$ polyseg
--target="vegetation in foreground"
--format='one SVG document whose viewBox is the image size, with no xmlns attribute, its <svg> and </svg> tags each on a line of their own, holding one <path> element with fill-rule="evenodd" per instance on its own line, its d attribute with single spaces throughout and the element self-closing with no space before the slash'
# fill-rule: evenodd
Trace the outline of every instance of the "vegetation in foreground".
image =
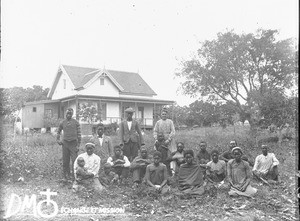
<svg viewBox="0 0 300 221">
<path fill-rule="evenodd" d="M 0 217 L 2 218 L 5 214 L 11 193 L 17 194 L 23 199 L 25 195 L 37 194 L 37 201 L 44 199 L 39 193 L 49 188 L 53 191 L 57 192 L 58 196 L 52 196 L 60 209 L 62 206 L 71 208 L 88 207 L 106 207 L 125 208 L 125 214 L 101 216 L 97 215 L 83 216 L 74 216 L 60 215 L 52 219 L 55 220 L 161 220 L 279 220 L 297 220 L 296 212 L 297 206 L 295 172 L 295 162 L 296 146 L 293 140 L 281 144 L 275 143 L 269 143 L 269 145 L 280 161 L 280 173 L 282 182 L 277 185 L 267 186 L 253 181 L 253 186 L 260 190 L 254 199 L 241 197 L 237 198 L 228 197 L 227 190 L 208 191 L 204 196 L 196 198 L 184 197 L 178 194 L 175 187 L 170 194 L 162 196 L 150 195 L 142 186 L 136 190 L 131 189 L 132 181 L 128 180 L 127 185 L 119 186 L 113 186 L 99 196 L 89 192 L 74 194 L 71 189 L 71 184 L 67 185 L 60 183 L 62 167 L 62 157 L 61 148 L 56 142 L 54 136 L 47 134 L 40 134 L 32 136 L 18 136 L 14 142 L 11 136 L 6 136 L 2 144 L 1 155 L 1 181 L 1 188 L 2 192 Z M 233 129 L 229 127 L 224 129 L 220 128 L 199 128 L 189 131 L 177 131 L 176 140 L 185 142 L 186 149 L 196 149 L 199 141 L 204 140 L 208 142 L 208 151 L 214 148 L 225 151 L 230 140 L 236 139 L 247 155 L 252 160 L 260 153 L 260 149 L 256 146 L 259 141 L 268 137 L 268 132 L 263 131 L 254 139 L 249 132 L 249 128 L 242 127 Z M 154 140 L 151 133 L 146 132 L 145 139 L 150 155 L 154 152 L 153 147 Z M 21 216 L 15 215 L 7 220 L 40 220 L 31 216 Z M 115 145 L 119 142 L 117 136 L 112 136 Z M 84 139 L 80 151 L 84 152 Z M 33 211 L 28 209 L 28 214 Z"/>
</svg>

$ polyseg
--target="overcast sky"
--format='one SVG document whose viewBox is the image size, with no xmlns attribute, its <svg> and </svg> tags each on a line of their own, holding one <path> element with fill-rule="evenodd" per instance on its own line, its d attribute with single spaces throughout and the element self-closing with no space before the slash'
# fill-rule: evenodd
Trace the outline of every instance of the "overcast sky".
<svg viewBox="0 0 300 221">
<path fill-rule="evenodd" d="M 250 33 L 259 28 L 280 30 L 280 39 L 298 37 L 298 0 L 200 0 L 178 1 L 172 0 L 132 1 L 122 0 L 118 1 L 82 0 L 3 0 L 1 6 L 1 66 L 0 87 L 11 87 L 15 86 L 28 87 L 35 85 L 50 87 L 60 64 L 111 69 L 116 70 L 138 72 L 157 94 L 159 98 L 174 100 L 180 105 L 186 105 L 195 101 L 176 92 L 180 84 L 180 79 L 174 79 L 174 73 L 180 66 L 180 61 L 190 58 L 196 51 L 199 46 L 199 42 L 216 38 L 218 32 L 234 29 L 238 33 Z"/>
</svg>

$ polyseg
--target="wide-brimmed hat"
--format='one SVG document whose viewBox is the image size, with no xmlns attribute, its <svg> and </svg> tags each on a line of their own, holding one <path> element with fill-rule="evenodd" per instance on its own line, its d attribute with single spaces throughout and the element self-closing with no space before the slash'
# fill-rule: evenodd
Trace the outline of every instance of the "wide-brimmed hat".
<svg viewBox="0 0 300 221">
<path fill-rule="evenodd" d="M 243 152 L 241 148 L 239 147 L 235 147 L 231 150 L 232 154 L 235 150 L 239 150 L 241 153 L 242 155 L 243 153 Z"/>
<path fill-rule="evenodd" d="M 134 113 L 136 111 L 132 108 L 130 107 L 124 110 L 126 111 L 124 112 L 129 113 Z"/>
</svg>

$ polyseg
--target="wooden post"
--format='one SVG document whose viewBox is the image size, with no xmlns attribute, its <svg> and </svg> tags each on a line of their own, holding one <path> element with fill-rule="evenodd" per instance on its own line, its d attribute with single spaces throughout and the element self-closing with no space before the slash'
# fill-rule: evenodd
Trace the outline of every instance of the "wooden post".
<svg viewBox="0 0 300 221">
<path fill-rule="evenodd" d="M 120 121 L 122 121 L 123 117 L 123 103 L 121 100 L 120 105 Z"/>
<path fill-rule="evenodd" d="M 79 120 L 78 111 L 79 113 L 78 103 L 79 105 L 77 94 L 75 97 L 75 107 L 76 115 L 75 119 L 78 120 Z"/>
<path fill-rule="evenodd" d="M 137 106 L 137 102 L 135 102 L 135 119 L 137 119 L 138 110 Z"/>
</svg>

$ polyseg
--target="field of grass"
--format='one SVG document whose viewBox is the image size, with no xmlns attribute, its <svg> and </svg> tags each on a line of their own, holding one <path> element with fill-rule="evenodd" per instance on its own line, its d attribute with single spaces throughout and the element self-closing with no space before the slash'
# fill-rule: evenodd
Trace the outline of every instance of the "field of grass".
<svg viewBox="0 0 300 221">
<path fill-rule="evenodd" d="M 58 194 L 51 197 L 57 203 L 59 210 L 63 207 L 76 208 L 84 207 L 109 208 L 125 208 L 125 214 L 101 215 L 90 215 L 81 216 L 77 215 L 71 216 L 60 213 L 56 216 L 47 220 L 163 220 L 274 220 L 298 220 L 296 212 L 297 205 L 296 190 L 296 162 L 297 148 L 294 140 L 287 141 L 281 144 L 275 143 L 269 143 L 271 151 L 275 153 L 280 162 L 279 172 L 282 182 L 276 185 L 268 186 L 253 181 L 252 185 L 259 190 L 254 199 L 241 197 L 235 198 L 229 197 L 226 190 L 211 191 L 198 198 L 186 198 L 178 195 L 175 188 L 168 194 L 163 196 L 149 195 L 143 186 L 136 190 L 131 189 L 132 183 L 130 179 L 123 186 L 112 186 L 100 195 L 87 192 L 76 194 L 71 191 L 71 184 L 65 185 L 59 182 L 62 177 L 62 158 L 61 147 L 55 142 L 55 137 L 49 134 L 37 134 L 30 136 L 18 135 L 14 141 L 10 134 L 6 134 L 1 150 L 1 203 L 0 218 L 3 218 L 7 210 L 9 200 L 12 193 L 19 195 L 22 199 L 27 195 L 37 194 L 37 202 L 46 198 L 39 193 L 48 189 Z M 198 153 L 197 146 L 203 139 L 207 142 L 209 151 L 215 148 L 221 151 L 227 150 L 227 145 L 230 140 L 236 140 L 243 149 L 246 155 L 253 161 L 260 152 L 256 142 L 269 136 L 268 132 L 262 130 L 254 139 L 250 133 L 249 128 L 240 126 L 235 128 L 229 127 L 224 129 L 215 127 L 209 128 L 199 128 L 192 130 L 178 131 L 176 135 L 176 141 L 184 142 L 186 149 L 192 149 Z M 35 218 L 27 213 L 32 214 L 32 208 L 25 209 L 27 215 L 16 214 L 6 220 L 41 220 L 40 216 Z M 144 137 L 150 156 L 153 152 L 153 146 L 154 140 L 151 132 L 146 132 Z M 113 143 L 118 145 L 119 141 L 116 135 L 112 135 Z M 84 143 L 89 138 L 84 138 L 79 152 L 84 152 Z"/>
</svg>

